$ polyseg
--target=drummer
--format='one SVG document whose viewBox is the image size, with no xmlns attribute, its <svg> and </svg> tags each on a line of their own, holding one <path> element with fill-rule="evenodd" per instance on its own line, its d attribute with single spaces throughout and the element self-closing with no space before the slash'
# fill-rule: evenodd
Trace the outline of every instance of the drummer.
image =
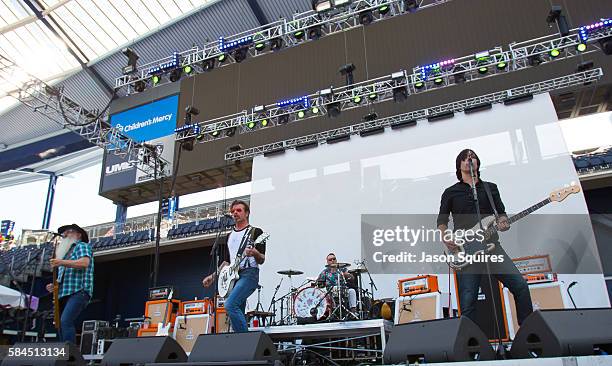
<svg viewBox="0 0 612 366">
<path fill-rule="evenodd" d="M 348 272 L 346 267 L 342 268 L 338 268 L 338 262 L 335 253 L 329 253 L 326 258 L 327 263 L 326 268 L 322 271 L 318 277 L 317 282 L 325 285 L 328 289 L 338 285 L 338 279 L 340 279 L 340 285 L 346 286 L 348 281 L 349 282 L 354 280 L 353 275 Z M 348 301 L 351 312 L 355 312 L 357 304 L 356 291 L 352 288 L 348 288 Z"/>
</svg>

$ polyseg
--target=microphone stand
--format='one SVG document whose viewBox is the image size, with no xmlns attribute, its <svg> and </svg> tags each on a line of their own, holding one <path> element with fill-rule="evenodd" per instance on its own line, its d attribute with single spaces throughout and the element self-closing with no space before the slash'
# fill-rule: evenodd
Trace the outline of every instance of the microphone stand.
<svg viewBox="0 0 612 366">
<path fill-rule="evenodd" d="M 275 297 L 277 294 L 280 288 L 283 281 L 284 277 L 281 277 L 281 281 L 279 283 L 276 287 L 269 306 L 267 312 L 271 312 L 270 311 L 274 305 L 274 323 L 276 326 L 276 302 Z"/>
<path fill-rule="evenodd" d="M 578 309 L 576 305 L 572 295 L 570 291 L 571 288 L 579 282 L 576 281 L 572 281 L 574 282 L 571 282 L 566 291 L 567 291 L 568 294 L 573 305 L 574 309 Z"/>
<path fill-rule="evenodd" d="M 493 294 L 492 277 L 488 261 L 485 260 L 486 275 L 488 279 L 489 288 L 491 295 L 493 317 L 495 324 L 495 330 L 498 342 L 498 346 L 497 355 L 502 359 L 506 359 L 505 351 L 501 337 L 501 331 L 499 325 L 499 321 L 497 312 L 497 308 Z M 481 231 L 484 233 L 484 228 L 482 224 L 482 219 L 476 185 L 476 176 L 473 165 L 471 152 L 468 155 L 468 161 L 471 178 L 471 185 L 473 197 L 475 203 L 478 222 Z M 495 204 L 492 201 L 491 204 Z"/>
</svg>

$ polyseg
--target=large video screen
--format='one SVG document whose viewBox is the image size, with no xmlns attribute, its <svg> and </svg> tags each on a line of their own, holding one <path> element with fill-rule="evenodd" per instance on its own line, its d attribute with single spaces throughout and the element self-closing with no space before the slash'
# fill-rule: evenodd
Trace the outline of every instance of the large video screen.
<svg viewBox="0 0 612 366">
<path fill-rule="evenodd" d="M 173 95 L 162 99 L 111 115 L 110 120 L 112 126 L 116 127 L 126 135 L 138 142 L 146 142 L 150 144 L 163 146 L 162 157 L 170 163 L 164 168 L 167 175 L 171 175 L 174 150 L 174 132 L 176 125 L 179 95 Z M 110 151 L 105 154 L 102 176 L 100 193 L 115 189 L 122 188 L 152 180 L 152 176 L 146 174 L 134 164 Z"/>
</svg>

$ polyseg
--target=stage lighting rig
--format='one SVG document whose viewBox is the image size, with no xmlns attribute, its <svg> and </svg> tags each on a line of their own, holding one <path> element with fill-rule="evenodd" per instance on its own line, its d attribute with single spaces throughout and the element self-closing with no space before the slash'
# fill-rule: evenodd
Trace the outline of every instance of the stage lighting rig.
<svg viewBox="0 0 612 366">
<path fill-rule="evenodd" d="M 334 13 L 340 11 L 351 4 L 352 0 L 312 0 L 312 9 L 318 13 Z"/>
<path fill-rule="evenodd" d="M 127 75 L 132 73 L 136 71 L 137 70 L 137 66 L 136 65 L 139 58 L 135 51 L 130 48 L 124 48 L 123 50 L 122 48 L 122 53 L 128 58 L 128 62 L 127 66 L 123 67 L 122 71 L 124 75 Z"/>
<path fill-rule="evenodd" d="M 419 6 L 418 1 L 416 0 L 405 0 L 403 1 L 404 5 L 404 9 L 409 12 L 413 13 L 417 11 Z"/>
</svg>

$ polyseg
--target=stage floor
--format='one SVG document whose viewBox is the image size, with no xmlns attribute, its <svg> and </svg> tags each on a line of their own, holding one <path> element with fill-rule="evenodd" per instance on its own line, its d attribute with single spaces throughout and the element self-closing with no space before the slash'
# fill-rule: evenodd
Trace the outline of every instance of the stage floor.
<svg viewBox="0 0 612 366">
<path fill-rule="evenodd" d="M 580 356 L 576 357 L 572 356 L 568 357 L 549 358 L 529 359 L 502 360 L 470 362 L 458 362 L 438 363 L 435 365 L 462 366 L 472 366 L 476 365 L 481 366 L 612 366 L 612 355 L 605 356 Z"/>
</svg>

